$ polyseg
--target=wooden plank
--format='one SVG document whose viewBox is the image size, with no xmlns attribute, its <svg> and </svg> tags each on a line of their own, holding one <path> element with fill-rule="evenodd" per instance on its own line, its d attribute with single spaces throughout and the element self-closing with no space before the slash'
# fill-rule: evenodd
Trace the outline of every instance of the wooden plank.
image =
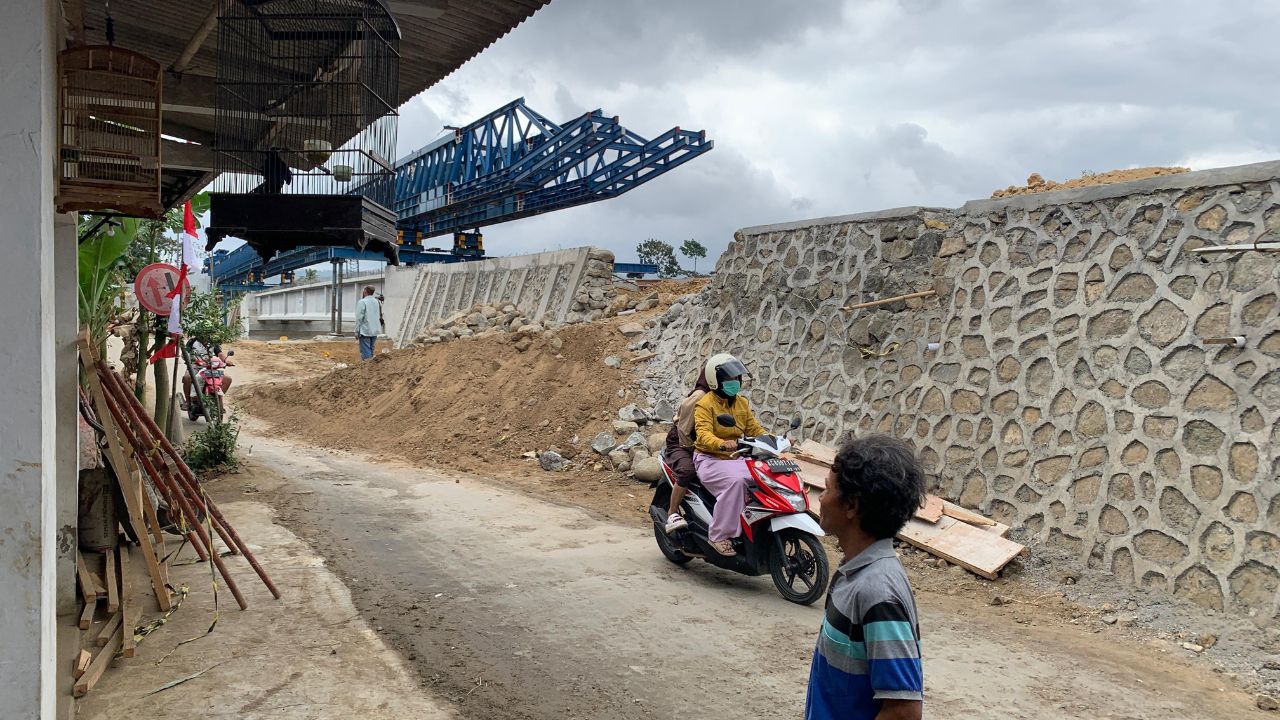
<svg viewBox="0 0 1280 720">
<path fill-rule="evenodd" d="M 837 451 L 835 449 L 812 440 L 804 440 L 797 446 L 792 449 L 794 453 L 811 462 L 826 467 L 831 467 L 834 463 Z"/>
<path fill-rule="evenodd" d="M 80 698 L 89 692 L 100 678 L 122 643 L 122 633 L 118 627 L 115 634 L 108 639 L 105 646 L 96 654 L 83 675 L 78 679 L 73 688 L 73 695 Z"/>
<path fill-rule="evenodd" d="M 1023 551 L 1024 547 L 1019 544 L 978 529 L 964 522 L 957 522 L 928 542 L 930 552 L 988 579 L 996 579 L 1001 568 Z"/>
<path fill-rule="evenodd" d="M 973 525 L 995 525 L 995 521 L 988 518 L 968 509 L 950 502 L 942 500 L 944 514 Z"/>
<path fill-rule="evenodd" d="M 116 613 L 110 617 L 108 621 L 95 639 L 95 644 L 100 647 L 105 646 L 110 638 L 118 632 L 122 627 L 122 613 Z"/>
<path fill-rule="evenodd" d="M 119 610 L 120 602 L 116 560 L 114 551 L 109 547 L 104 553 L 105 567 L 105 581 L 107 593 L 107 610 L 108 614 L 114 614 Z"/>
<path fill-rule="evenodd" d="M 969 510 L 949 501 L 943 500 L 943 510 L 945 515 L 977 527 L 982 530 L 995 534 L 1001 537 L 1007 537 L 1011 529 L 1009 526 Z"/>
<path fill-rule="evenodd" d="M 137 625 L 137 604 L 131 602 L 129 577 L 130 571 L 130 548 L 127 542 L 122 542 L 119 547 L 118 558 L 120 566 L 119 574 L 121 586 L 120 592 L 122 621 L 123 627 L 122 656 L 128 658 L 134 657 L 136 643 L 135 632 Z"/>
<path fill-rule="evenodd" d="M 96 602 L 98 595 L 96 586 L 80 551 L 78 549 L 76 554 L 77 574 L 82 595 L 86 602 L 92 600 Z"/>
<path fill-rule="evenodd" d="M 944 514 L 944 501 L 936 496 L 932 495 L 926 495 L 924 501 L 916 511 L 914 517 L 930 523 L 937 523 Z"/>
<path fill-rule="evenodd" d="M 992 533 L 984 531 L 950 517 L 943 517 L 936 525 L 912 518 L 896 537 L 906 542 L 988 579 L 996 579 L 1001 568 L 1024 550 L 1023 546 Z"/>
<path fill-rule="evenodd" d="M 92 657 L 91 653 L 87 650 L 81 649 L 74 663 L 73 668 L 73 675 L 75 679 L 79 679 L 86 671 L 91 661 Z"/>
<path fill-rule="evenodd" d="M 93 597 L 86 600 L 83 607 L 81 615 L 79 619 L 79 628 L 82 630 L 88 630 L 92 623 L 98 601 L 97 597 Z"/>
<path fill-rule="evenodd" d="M 78 622 L 82 630 L 87 630 L 93 623 L 93 611 L 97 611 L 97 597 L 92 597 L 84 602 L 84 608 L 81 612 L 81 621 Z"/>
<path fill-rule="evenodd" d="M 929 297 L 935 295 L 937 291 L 931 290 L 923 291 L 870 301 L 841 307 L 841 311 L 848 311 L 852 310 L 879 306 L 896 302 L 919 298 Z"/>
<path fill-rule="evenodd" d="M 800 457 L 796 457 L 794 461 L 800 466 L 800 478 L 805 485 L 816 488 L 820 490 L 825 488 L 829 469 Z"/>
<path fill-rule="evenodd" d="M 115 426 L 113 417 L 107 406 L 106 394 L 97 372 L 96 353 L 89 340 L 87 329 L 81 331 L 78 339 L 81 362 L 89 385 L 91 398 L 108 441 L 108 456 L 121 484 L 131 524 L 139 539 L 158 606 L 163 613 L 172 607 L 162 571 L 140 509 L 128 487 L 128 479 L 132 474 L 125 449 L 124 444 Z"/>
</svg>

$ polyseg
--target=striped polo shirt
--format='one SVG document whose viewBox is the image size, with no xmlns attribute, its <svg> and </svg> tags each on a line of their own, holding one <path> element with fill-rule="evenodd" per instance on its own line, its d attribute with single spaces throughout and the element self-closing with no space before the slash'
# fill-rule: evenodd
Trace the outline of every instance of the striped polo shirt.
<svg viewBox="0 0 1280 720">
<path fill-rule="evenodd" d="M 805 720 L 874 720 L 884 699 L 923 700 L 923 680 L 919 640 L 919 628 L 914 598 L 904 569 L 893 547 L 892 539 L 881 539 L 836 569 L 828 592 L 825 616 L 813 658 L 805 712 Z"/>
</svg>

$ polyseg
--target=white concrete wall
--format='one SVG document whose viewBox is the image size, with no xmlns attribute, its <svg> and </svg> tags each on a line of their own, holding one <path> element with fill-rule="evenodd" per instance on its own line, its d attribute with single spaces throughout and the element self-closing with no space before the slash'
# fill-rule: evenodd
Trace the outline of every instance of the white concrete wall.
<svg viewBox="0 0 1280 720">
<path fill-rule="evenodd" d="M 54 305 L 65 302 L 66 288 L 59 290 L 56 282 L 75 284 L 74 271 L 54 273 L 59 261 L 75 267 L 75 245 L 56 248 L 53 175 L 55 151 L 55 62 L 58 16 L 54 0 L 7 0 L 0 33 L 0 169 L 0 261 L 0 337 L 4 337 L 5 381 L 0 384 L 0 639 L 0 712 L 6 719 L 29 720 L 55 717 L 57 668 L 55 651 L 58 457 L 69 445 L 57 439 L 69 417 L 74 434 L 74 405 L 58 413 L 58 372 L 68 372 L 65 343 L 68 308 Z M 75 323 L 73 299 L 70 323 Z"/>
<path fill-rule="evenodd" d="M 247 332 L 251 335 L 288 335 L 292 333 L 328 333 L 331 327 L 332 281 L 303 284 L 245 295 L 241 311 L 247 322 Z M 372 285 L 379 292 L 383 292 L 383 273 L 344 278 L 342 285 L 342 333 L 354 333 L 355 308 L 364 287 Z"/>
</svg>

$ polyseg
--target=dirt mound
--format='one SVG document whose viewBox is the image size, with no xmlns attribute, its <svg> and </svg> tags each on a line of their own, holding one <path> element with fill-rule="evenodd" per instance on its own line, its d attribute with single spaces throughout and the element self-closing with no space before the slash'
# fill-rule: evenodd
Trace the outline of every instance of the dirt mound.
<svg viewBox="0 0 1280 720">
<path fill-rule="evenodd" d="M 1025 186 L 1010 186 L 1006 189 L 993 191 L 991 198 L 999 198 L 1045 192 L 1055 190 L 1120 183 L 1189 172 L 1189 167 L 1147 167 L 1111 171 L 1102 173 L 1087 173 L 1078 178 L 1059 183 L 1051 180 L 1045 180 L 1039 173 L 1031 173 Z"/>
<path fill-rule="evenodd" d="M 304 381 L 268 383 L 246 389 L 237 404 L 279 432 L 325 447 L 371 451 L 416 462 L 476 470 L 525 464 L 522 453 L 553 448 L 579 465 L 598 461 L 589 446 L 593 434 L 609 429 L 619 407 L 629 403 L 644 403 L 643 394 L 635 390 L 627 338 L 617 328 L 635 315 L 597 323 L 566 326 L 551 334 L 506 334 L 464 339 L 377 355 L 374 359 Z M 609 367 L 603 360 L 611 355 L 622 359 L 621 368 Z"/>
</svg>

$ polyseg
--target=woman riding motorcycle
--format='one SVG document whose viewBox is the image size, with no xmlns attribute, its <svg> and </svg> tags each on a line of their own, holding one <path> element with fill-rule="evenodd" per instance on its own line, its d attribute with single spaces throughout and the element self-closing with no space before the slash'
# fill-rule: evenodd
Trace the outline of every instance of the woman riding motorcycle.
<svg viewBox="0 0 1280 720">
<path fill-rule="evenodd" d="M 704 368 L 704 378 L 711 391 L 702 396 L 694 406 L 694 463 L 700 483 L 714 495 L 716 500 L 708 533 L 709 543 L 723 556 L 737 555 L 730 540 L 740 534 L 739 518 L 746 503 L 746 486 L 751 476 L 743 459 L 731 457 L 741 437 L 768 434 L 752 413 L 748 399 L 740 395 L 743 377 L 747 372 L 745 366 L 730 354 L 716 354 L 709 359 Z M 736 422 L 732 427 L 720 424 L 716 419 L 721 414 L 730 414 Z"/>
</svg>

